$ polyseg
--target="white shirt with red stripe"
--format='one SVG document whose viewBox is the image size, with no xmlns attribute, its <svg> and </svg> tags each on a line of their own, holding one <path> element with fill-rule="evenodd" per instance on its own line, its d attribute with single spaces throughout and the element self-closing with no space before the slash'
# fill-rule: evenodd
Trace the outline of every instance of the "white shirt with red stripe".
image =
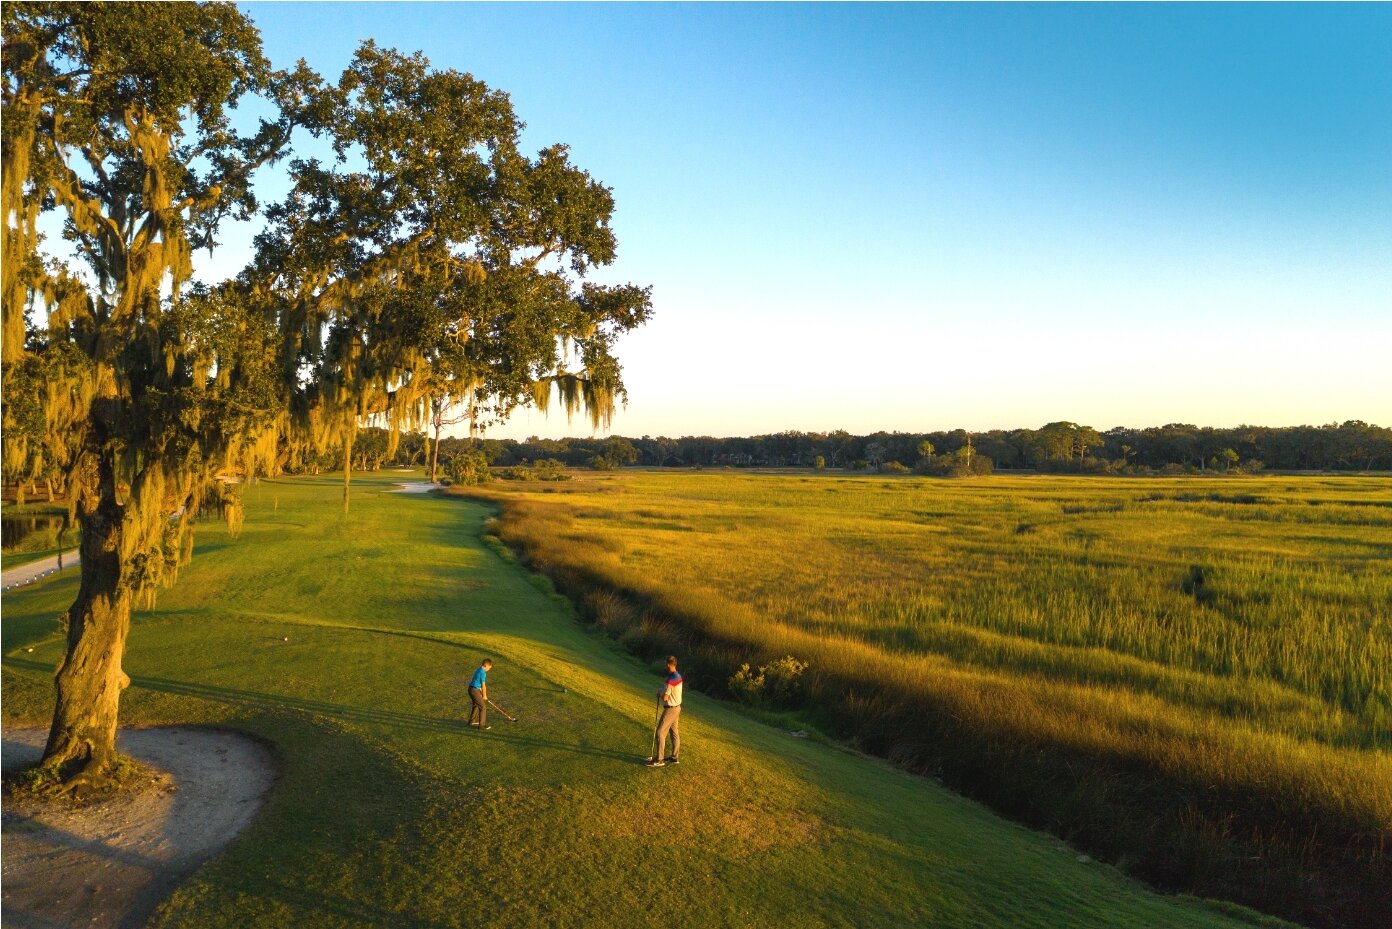
<svg viewBox="0 0 1392 929">
<path fill-rule="evenodd" d="M 678 707 L 682 704 L 682 692 L 683 680 L 679 672 L 673 671 L 667 675 L 666 687 L 661 694 L 662 701 L 665 706 Z"/>
</svg>

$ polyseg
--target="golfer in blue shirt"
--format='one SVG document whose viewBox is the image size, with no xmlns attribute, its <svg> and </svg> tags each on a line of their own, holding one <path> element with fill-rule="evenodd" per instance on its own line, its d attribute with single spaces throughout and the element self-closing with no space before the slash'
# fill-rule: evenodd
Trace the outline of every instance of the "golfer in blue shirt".
<svg viewBox="0 0 1392 929">
<path fill-rule="evenodd" d="M 472 705 L 469 720 L 469 724 L 483 730 L 492 728 L 486 723 L 487 705 L 487 672 L 493 667 L 492 659 L 485 658 L 474 674 L 468 689 Z"/>
</svg>

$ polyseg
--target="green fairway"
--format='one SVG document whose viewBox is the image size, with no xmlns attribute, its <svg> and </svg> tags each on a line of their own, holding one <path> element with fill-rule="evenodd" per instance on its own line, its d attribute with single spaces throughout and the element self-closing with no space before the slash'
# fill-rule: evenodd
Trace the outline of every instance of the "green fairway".
<svg viewBox="0 0 1392 929">
<path fill-rule="evenodd" d="M 575 622 L 567 606 L 481 541 L 484 506 L 435 496 L 386 493 L 399 474 L 355 478 L 351 514 L 341 514 L 339 477 L 285 479 L 248 486 L 246 526 L 235 540 L 213 522 L 201 527 L 194 561 L 155 609 L 136 615 L 125 666 L 133 681 L 122 706 L 125 724 L 202 723 L 250 732 L 273 745 L 280 776 L 260 817 L 225 854 L 207 864 L 174 896 L 155 922 L 160 927 L 648 927 L 674 921 L 686 927 L 1183 927 L 1253 925 L 1258 919 L 1203 903 L 1162 897 L 1042 835 L 1011 824 L 925 780 L 816 740 L 795 738 L 693 692 L 687 695 L 681 766 L 645 770 L 659 674 Z M 45 725 L 51 708 L 51 671 L 61 652 L 56 618 L 73 597 L 76 571 L 4 597 L 4 726 Z M 520 719 L 480 734 L 467 728 L 467 678 L 485 654 L 496 659 L 489 695 Z"/>
</svg>

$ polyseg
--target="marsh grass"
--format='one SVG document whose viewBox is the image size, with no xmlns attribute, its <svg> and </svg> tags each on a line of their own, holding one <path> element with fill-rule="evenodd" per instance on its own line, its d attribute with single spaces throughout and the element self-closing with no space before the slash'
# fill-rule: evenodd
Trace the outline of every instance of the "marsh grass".
<svg viewBox="0 0 1392 929">
<path fill-rule="evenodd" d="M 683 651 L 705 689 L 719 692 L 739 667 L 790 655 L 809 663 L 806 708 L 832 731 L 915 771 L 929 773 L 1030 823 L 1049 828 L 1163 886 L 1234 899 L 1319 925 L 1385 925 L 1392 920 L 1392 753 L 1392 482 L 1380 479 L 1126 479 L 1019 477 L 975 481 L 649 472 L 596 484 L 581 479 L 546 497 L 516 487 L 481 492 L 503 507 L 497 532 L 576 599 L 585 615 L 640 651 Z"/>
</svg>

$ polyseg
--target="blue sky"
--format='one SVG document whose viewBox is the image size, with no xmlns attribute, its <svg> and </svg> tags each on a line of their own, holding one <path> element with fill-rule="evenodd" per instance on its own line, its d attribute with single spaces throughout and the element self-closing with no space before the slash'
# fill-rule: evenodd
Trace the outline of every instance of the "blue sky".
<svg viewBox="0 0 1392 929">
<path fill-rule="evenodd" d="M 511 95 L 532 149 L 558 141 L 616 193 L 620 260 L 601 277 L 654 285 L 655 318 L 620 345 L 632 402 L 613 424 L 619 434 L 745 434 L 788 430 L 1028 427 L 1063 418 L 1103 427 L 1174 422 L 1283 424 L 1351 419 L 1390 423 L 1392 416 L 1392 75 L 1392 7 L 1373 5 L 682 5 L 245 3 L 276 65 L 303 57 L 325 76 L 336 76 L 362 38 L 427 55 L 436 66 L 464 70 Z M 588 434 L 588 422 L 522 412 L 492 435 Z M 238 265 L 239 234 L 231 234 L 222 260 Z"/>
</svg>

